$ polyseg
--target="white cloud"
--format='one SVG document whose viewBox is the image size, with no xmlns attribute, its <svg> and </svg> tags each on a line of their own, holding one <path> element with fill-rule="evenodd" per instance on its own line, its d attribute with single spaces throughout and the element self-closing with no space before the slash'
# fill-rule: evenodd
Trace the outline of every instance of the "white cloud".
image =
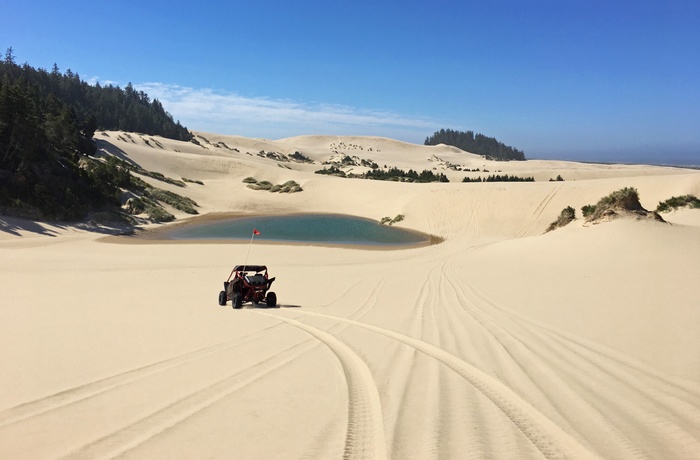
<svg viewBox="0 0 700 460">
<path fill-rule="evenodd" d="M 158 99 L 169 112 L 187 128 L 223 134 L 235 134 L 252 137 L 279 138 L 308 134 L 365 135 L 385 136 L 412 142 L 420 142 L 440 124 L 431 120 L 410 117 L 386 111 L 368 110 L 332 104 L 309 104 L 285 99 L 253 98 L 206 88 L 198 89 L 169 84 L 151 82 L 134 84 L 135 88 L 146 93 L 153 99 Z"/>
</svg>

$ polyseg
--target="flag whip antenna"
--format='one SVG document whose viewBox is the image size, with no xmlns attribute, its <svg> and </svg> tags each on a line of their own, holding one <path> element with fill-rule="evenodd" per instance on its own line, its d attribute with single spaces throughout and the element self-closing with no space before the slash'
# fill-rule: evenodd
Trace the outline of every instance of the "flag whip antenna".
<svg viewBox="0 0 700 460">
<path fill-rule="evenodd" d="M 255 235 L 259 235 L 261 233 L 256 229 L 254 229 L 250 239 L 249 246 L 245 260 L 244 267 L 243 265 L 243 270 L 246 271 L 247 267 L 247 263 L 250 252 Z"/>
</svg>

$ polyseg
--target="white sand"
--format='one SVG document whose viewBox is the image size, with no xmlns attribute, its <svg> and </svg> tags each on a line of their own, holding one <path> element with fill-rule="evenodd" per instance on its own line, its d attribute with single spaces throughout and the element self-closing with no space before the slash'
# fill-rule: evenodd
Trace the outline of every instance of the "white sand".
<svg viewBox="0 0 700 460">
<path fill-rule="evenodd" d="M 201 146 L 142 135 L 111 132 L 97 135 L 100 146 L 164 175 L 204 181 L 181 188 L 145 180 L 196 200 L 201 214 L 226 213 L 334 212 L 377 219 L 405 214 L 400 226 L 446 238 L 440 245 L 391 251 L 255 243 L 249 261 L 269 265 L 281 309 L 219 307 L 215 299 L 232 266 L 246 257 L 247 244 L 116 244 L 99 241 L 103 235 L 83 229 L 0 217 L 0 457 L 5 458 L 369 458 L 700 458 L 700 210 L 680 210 L 663 216 L 673 224 L 626 220 L 584 226 L 579 208 L 623 187 L 636 187 L 647 210 L 673 195 L 700 194 L 700 171 L 672 168 L 537 161 L 496 163 L 443 146 L 425 147 L 380 138 L 311 136 L 273 141 L 200 133 Z M 449 176 L 451 183 L 411 184 L 336 178 L 313 174 L 335 151 L 405 169 L 435 168 Z M 460 183 L 467 173 L 445 169 L 446 163 L 536 178 L 536 183 Z M 305 191 L 287 195 L 250 190 L 240 181 L 249 176 L 275 183 L 296 180 Z M 262 150 L 289 154 L 299 150 L 316 164 L 282 163 L 256 155 Z M 576 208 L 579 219 L 565 228 L 542 234 L 565 206 Z M 547 182 L 560 174 L 565 182 Z"/>
</svg>

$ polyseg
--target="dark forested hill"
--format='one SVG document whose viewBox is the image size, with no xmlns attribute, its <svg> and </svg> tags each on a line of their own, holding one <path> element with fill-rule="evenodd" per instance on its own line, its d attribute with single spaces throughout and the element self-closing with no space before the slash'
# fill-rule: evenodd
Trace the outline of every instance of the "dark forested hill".
<svg viewBox="0 0 700 460">
<path fill-rule="evenodd" d="M 459 131 L 441 129 L 425 140 L 425 145 L 433 145 L 444 144 L 454 146 L 468 152 L 486 156 L 491 159 L 507 161 L 510 160 L 525 160 L 524 152 L 504 144 L 494 138 L 470 131 L 463 132 Z"/>
<path fill-rule="evenodd" d="M 0 65 L 0 80 L 7 77 L 11 83 L 21 79 L 33 88 L 35 99 L 43 101 L 56 99 L 72 110 L 78 122 L 94 124 L 96 129 L 111 130 L 120 130 L 161 136 L 172 139 L 188 141 L 192 139 L 192 134 L 168 113 L 157 99 L 151 100 L 147 94 L 142 91 L 136 91 L 130 82 L 124 89 L 110 85 L 102 87 L 99 83 L 91 85 L 81 80 L 78 74 L 68 69 L 65 73 L 61 73 L 55 64 L 50 72 L 43 69 L 36 69 L 26 64 L 20 66 L 15 63 L 10 49 L 6 54 L 4 61 Z"/>
<path fill-rule="evenodd" d="M 105 169 L 103 164 L 89 157 L 96 149 L 92 138 L 97 128 L 131 131 L 189 141 L 193 137 L 187 129 L 176 123 L 157 100 L 151 101 L 145 93 L 135 91 L 130 84 L 125 88 L 92 86 L 80 80 L 79 75 L 68 70 L 62 75 L 55 65 L 52 72 L 16 64 L 11 47 L 0 64 L 0 214 L 39 219 L 79 220 L 92 211 L 115 209 L 120 205 L 120 183 L 125 177 L 114 168 Z"/>
</svg>

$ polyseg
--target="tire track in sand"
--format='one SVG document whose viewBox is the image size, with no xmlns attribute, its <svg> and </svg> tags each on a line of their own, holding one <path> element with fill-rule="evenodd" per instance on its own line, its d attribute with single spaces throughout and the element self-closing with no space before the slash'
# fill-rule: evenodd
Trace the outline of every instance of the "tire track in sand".
<svg viewBox="0 0 700 460">
<path fill-rule="evenodd" d="M 289 324 L 306 332 L 327 346 L 338 358 L 342 366 L 348 386 L 349 405 L 348 410 L 348 426 L 343 459 L 383 459 L 387 458 L 382 409 L 379 394 L 371 373 L 365 362 L 345 344 L 327 332 L 291 318 L 264 312 L 255 312 Z M 335 316 L 326 317 L 335 320 Z"/>
<path fill-rule="evenodd" d="M 564 431 L 551 420 L 516 394 L 509 388 L 497 380 L 457 357 L 433 345 L 393 331 L 372 325 L 352 320 L 314 312 L 298 312 L 303 315 L 320 317 L 345 323 L 369 330 L 400 342 L 439 361 L 462 377 L 500 409 L 546 458 L 550 459 L 571 458 L 599 458 L 596 454 L 588 449 Z M 288 320 L 300 324 L 304 324 L 294 320 Z"/>
<path fill-rule="evenodd" d="M 63 457 L 65 459 L 80 459 L 113 458 L 123 454 L 146 442 L 150 439 L 163 434 L 183 422 L 215 404 L 229 395 L 269 374 L 279 368 L 292 362 L 300 356 L 317 346 L 315 342 L 306 340 L 298 343 L 261 361 L 249 368 L 230 375 L 219 381 L 200 389 L 133 423 L 74 450 Z"/>
<path fill-rule="evenodd" d="M 572 386 L 561 374 L 563 370 L 561 365 L 553 364 L 552 357 L 557 351 L 543 352 L 542 347 L 534 339 L 528 340 L 520 334 L 508 329 L 502 321 L 498 321 L 481 310 L 470 302 L 459 285 L 452 280 L 454 274 L 447 270 L 443 275 L 447 281 L 447 286 L 453 290 L 456 298 L 456 303 L 492 337 L 495 344 L 507 354 L 509 363 L 503 364 L 503 368 L 515 368 L 523 374 L 515 379 L 527 381 L 540 391 L 570 426 L 569 430 L 578 430 L 582 436 L 595 433 L 595 439 L 605 439 L 606 450 L 599 453 L 609 458 L 644 458 L 643 454 L 631 440 L 592 406 L 586 403 L 585 398 L 580 396 L 580 390 Z M 579 426 L 584 425 L 591 427 L 582 434 Z"/>
<path fill-rule="evenodd" d="M 549 369 L 557 369 L 557 375 L 549 375 L 540 380 L 549 384 L 558 380 L 557 393 L 549 393 L 551 398 L 561 398 L 560 409 L 568 415 L 582 435 L 593 432 L 596 439 L 608 439 L 603 445 L 609 458 L 646 457 L 670 458 L 679 456 L 679 445 L 690 451 L 698 451 L 700 440 L 697 436 L 700 419 L 696 408 L 700 399 L 697 385 L 661 374 L 656 370 L 623 354 L 564 332 L 518 313 L 491 300 L 464 279 L 456 276 L 462 281 L 458 284 L 471 291 L 469 296 L 454 282 L 453 287 L 459 290 L 460 303 L 486 323 L 485 327 L 500 337 L 499 342 L 515 341 L 519 343 L 541 362 L 546 363 Z M 591 378 L 602 388 L 616 387 L 614 391 L 595 391 L 596 398 L 579 396 L 589 394 Z M 510 318 L 498 320 L 475 305 L 475 300 Z M 498 325 L 509 323 L 518 328 L 510 331 Z M 530 366 L 531 371 L 537 370 L 539 366 Z M 582 432 L 579 426 L 589 426 Z M 519 361 L 527 361 L 526 357 L 521 356 Z M 518 346 L 510 346 L 515 351 Z M 536 373 L 529 376 L 535 379 Z M 588 423 L 581 423 L 588 418 Z"/>
<path fill-rule="evenodd" d="M 258 336 L 277 326 L 273 325 L 259 330 L 236 339 L 230 340 L 179 355 L 160 361 L 78 386 L 4 410 L 0 414 L 0 427 L 5 426 L 67 406 L 96 396 L 118 387 L 141 379 L 174 367 L 186 364 L 192 361 L 239 346 L 253 340 Z"/>
<path fill-rule="evenodd" d="M 561 189 L 561 185 L 553 188 L 543 199 L 538 205 L 533 213 L 530 218 L 514 236 L 516 238 L 524 237 L 533 229 L 537 221 L 554 197 L 559 191 Z"/>
</svg>

